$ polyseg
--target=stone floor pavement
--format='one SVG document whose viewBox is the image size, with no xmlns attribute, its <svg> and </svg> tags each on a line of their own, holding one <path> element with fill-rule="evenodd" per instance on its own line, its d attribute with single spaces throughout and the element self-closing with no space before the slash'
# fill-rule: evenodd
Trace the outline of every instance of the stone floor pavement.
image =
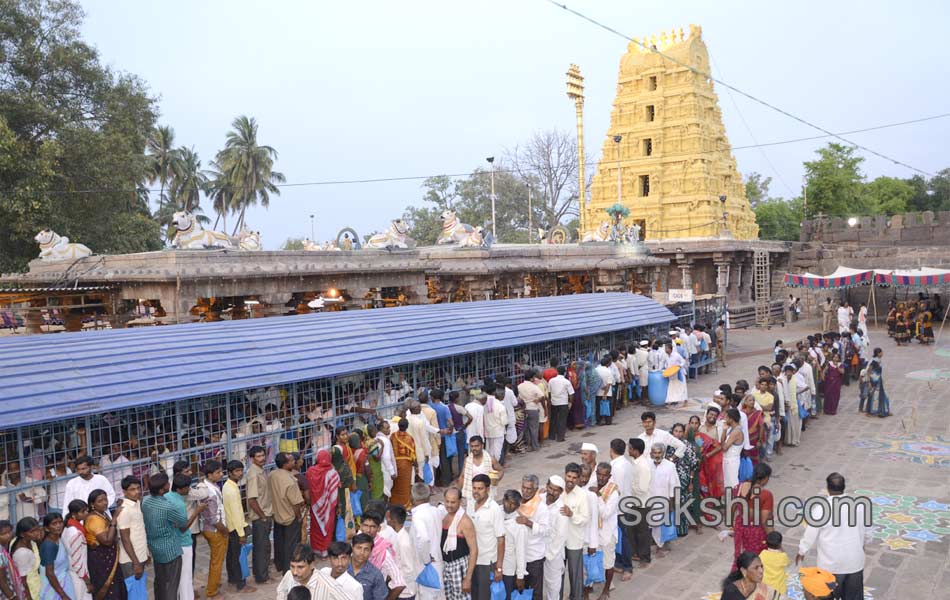
<svg viewBox="0 0 950 600">
<path fill-rule="evenodd" d="M 875 505 L 875 539 L 867 549 L 866 597 L 875 599 L 945 597 L 950 584 L 950 414 L 945 408 L 950 395 L 950 348 L 912 346 L 898 348 L 881 330 L 871 330 L 872 343 L 885 349 L 885 381 L 891 401 L 892 418 L 867 417 L 857 413 L 857 384 L 844 388 L 837 416 L 822 416 L 804 433 L 801 447 L 788 449 L 771 463 L 774 471 L 770 486 L 777 499 L 789 495 L 809 496 L 822 492 L 826 475 L 837 470 L 847 478 L 848 491 L 870 495 Z M 689 599 L 715 598 L 720 582 L 730 569 L 733 553 L 732 539 L 720 543 L 713 531 L 707 528 L 701 536 L 694 532 L 672 544 L 672 551 L 667 558 L 655 559 L 649 568 L 635 571 L 631 582 L 616 582 L 612 598 Z M 817 328 L 817 323 L 801 322 L 783 328 L 731 331 L 728 367 L 689 383 L 689 396 L 705 403 L 719 384 L 754 379 L 756 366 L 769 363 L 775 339 L 796 340 Z M 564 463 L 578 459 L 581 442 L 591 441 L 604 451 L 613 437 L 625 439 L 640 433 L 639 414 L 645 409 L 637 407 L 620 411 L 614 425 L 569 434 L 567 443 L 546 443 L 541 452 L 512 458 L 500 487 L 519 487 L 522 474 L 534 473 L 543 479 L 562 471 Z M 659 409 L 659 426 L 667 429 L 675 422 L 686 422 L 691 414 L 699 414 L 699 402 L 693 402 L 685 409 Z M 206 544 L 200 540 L 196 588 L 203 591 L 208 561 Z M 786 551 L 793 560 L 803 528 L 783 531 Z M 276 582 L 238 596 L 254 600 L 275 597 Z M 805 564 L 814 565 L 814 552 Z M 238 595 L 224 588 L 226 596 Z M 790 591 L 792 599 L 801 595 Z"/>
</svg>

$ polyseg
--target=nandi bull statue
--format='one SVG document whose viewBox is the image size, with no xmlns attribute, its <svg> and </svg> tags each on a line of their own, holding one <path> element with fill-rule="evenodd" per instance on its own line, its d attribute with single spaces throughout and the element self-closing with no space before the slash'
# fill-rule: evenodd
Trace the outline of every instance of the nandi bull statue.
<svg viewBox="0 0 950 600">
<path fill-rule="evenodd" d="M 68 237 L 59 235 L 50 229 L 46 228 L 37 234 L 34 239 L 40 246 L 40 251 L 39 258 L 43 260 L 73 260 L 92 255 L 91 249 L 84 245 L 79 243 L 71 243 Z"/>
<path fill-rule="evenodd" d="M 246 229 L 242 229 L 235 238 L 239 248 L 245 251 L 258 251 L 262 250 L 262 245 L 260 233 L 259 231 L 251 231 Z"/>
<path fill-rule="evenodd" d="M 606 242 L 610 240 L 611 229 L 609 223 L 605 221 L 601 223 L 597 229 L 586 233 L 581 237 L 581 242 Z"/>
<path fill-rule="evenodd" d="M 446 210 L 441 213 L 442 227 L 442 232 L 437 241 L 438 245 L 451 244 L 457 244 L 461 247 L 485 247 L 491 244 L 490 236 L 486 236 L 482 228 L 473 226 L 459 222 L 455 212 L 450 210 Z"/>
<path fill-rule="evenodd" d="M 175 235 L 172 242 L 172 247 L 182 249 L 202 249 L 214 247 L 233 249 L 235 245 L 231 238 L 226 233 L 210 230 L 204 230 L 191 213 L 183 210 L 173 213 L 172 222 L 176 229 Z"/>
<path fill-rule="evenodd" d="M 416 241 L 408 237 L 409 226 L 401 219 L 396 219 L 391 222 L 390 226 L 385 232 L 374 235 L 365 243 L 364 247 L 369 248 L 384 249 L 397 248 L 404 249 L 416 246 Z"/>
</svg>

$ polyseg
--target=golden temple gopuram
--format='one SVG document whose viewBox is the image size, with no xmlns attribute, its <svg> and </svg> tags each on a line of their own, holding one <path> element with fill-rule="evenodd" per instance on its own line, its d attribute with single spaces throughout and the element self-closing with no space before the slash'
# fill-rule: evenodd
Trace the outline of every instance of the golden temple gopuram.
<svg viewBox="0 0 950 600">
<path fill-rule="evenodd" d="M 619 200 L 631 213 L 625 221 L 640 224 L 643 240 L 729 236 L 744 240 L 758 238 L 758 226 L 745 195 L 745 189 L 727 138 L 712 81 L 701 73 L 710 73 L 708 53 L 699 26 L 690 25 L 688 37 L 681 30 L 661 33 L 629 44 L 627 52 L 621 59 L 616 99 L 612 110 L 610 127 L 603 145 L 602 156 L 592 183 L 590 202 L 582 209 L 581 224 L 582 234 L 594 230 L 610 217 L 603 210 Z M 653 48 L 669 57 L 653 52 Z"/>
</svg>

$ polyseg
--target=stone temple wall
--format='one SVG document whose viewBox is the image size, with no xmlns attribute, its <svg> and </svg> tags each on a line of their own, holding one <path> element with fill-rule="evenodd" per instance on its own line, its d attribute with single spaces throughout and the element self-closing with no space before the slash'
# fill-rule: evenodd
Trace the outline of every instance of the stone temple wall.
<svg viewBox="0 0 950 600">
<path fill-rule="evenodd" d="M 788 271 L 794 273 L 809 272 L 820 275 L 829 275 L 839 266 L 854 268 L 907 269 L 926 267 L 950 269 L 950 212 L 926 212 L 889 216 L 861 217 L 853 227 L 848 224 L 847 219 L 837 218 L 807 221 L 802 224 L 799 243 L 792 244 Z M 787 299 L 789 294 L 800 297 L 809 316 L 818 316 L 818 303 L 830 296 L 833 300 L 846 299 L 855 305 L 865 301 L 870 308 L 870 287 L 859 287 L 846 290 L 812 291 L 798 288 L 786 288 L 782 296 Z M 876 287 L 875 297 L 878 313 L 883 316 L 886 312 L 887 300 L 894 299 L 916 298 L 918 289 Z M 939 288 L 924 291 L 929 294 L 942 292 Z M 943 290 L 945 296 L 950 292 Z"/>
</svg>

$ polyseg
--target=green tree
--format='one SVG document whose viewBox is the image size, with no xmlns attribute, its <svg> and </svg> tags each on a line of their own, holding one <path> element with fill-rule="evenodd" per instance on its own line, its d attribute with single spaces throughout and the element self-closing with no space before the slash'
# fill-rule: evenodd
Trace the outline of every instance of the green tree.
<svg viewBox="0 0 950 600">
<path fill-rule="evenodd" d="M 285 175 L 272 169 L 278 153 L 273 147 L 259 144 L 257 139 L 258 125 L 255 119 L 241 115 L 232 122 L 232 131 L 228 132 L 224 149 L 218 155 L 217 162 L 224 169 L 232 196 L 232 209 L 240 212 L 232 235 L 236 234 L 244 225 L 245 212 L 248 207 L 259 204 L 265 208 L 269 207 L 270 195 L 280 195 L 280 189 L 275 185 L 286 181 Z"/>
<path fill-rule="evenodd" d="M 575 136 L 564 131 L 555 129 L 535 132 L 527 142 L 516 146 L 513 150 L 506 152 L 507 161 L 525 184 L 531 186 L 533 194 L 531 207 L 537 206 L 539 215 L 547 227 L 560 224 L 563 219 L 578 215 L 578 154 Z M 539 223 L 539 219 L 535 218 L 533 223 Z"/>
<path fill-rule="evenodd" d="M 165 192 L 170 180 L 179 167 L 179 163 L 182 157 L 179 149 L 174 148 L 174 130 L 168 125 L 155 127 L 151 132 L 147 141 L 146 151 L 148 160 L 148 176 L 151 183 L 159 182 L 160 187 L 158 208 L 160 213 L 168 201 Z"/>
<path fill-rule="evenodd" d="M 868 207 L 863 201 L 863 187 L 864 177 L 860 169 L 864 157 L 856 156 L 854 148 L 835 143 L 831 143 L 817 151 L 819 159 L 804 163 L 806 175 L 807 211 L 806 218 L 812 218 L 820 213 L 826 216 L 847 216 L 868 214 Z"/>
<path fill-rule="evenodd" d="M 759 204 L 770 199 L 769 194 L 769 189 L 772 177 L 764 177 L 760 174 L 756 172 L 750 172 L 746 178 L 745 188 L 747 200 L 749 201 L 751 208 L 755 209 Z"/>
<path fill-rule="evenodd" d="M 0 127 L 0 221 L 0 266 L 4 270 L 21 270 L 38 253 L 32 239 L 36 232 L 46 226 L 101 253 L 116 246 L 141 251 L 161 246 L 157 229 L 132 225 L 141 221 L 128 215 L 150 217 L 141 192 L 148 175 L 145 145 L 155 122 L 155 104 L 142 81 L 132 75 L 116 73 L 101 64 L 96 50 L 81 39 L 82 9 L 72 0 L 5 0 L 0 3 L 0 113 L 3 123 Z"/>
<path fill-rule="evenodd" d="M 802 211 L 802 201 L 800 197 L 789 201 L 779 198 L 773 198 L 759 202 L 754 210 L 759 230 L 759 238 L 765 240 L 797 241 L 799 237 L 800 226 Z"/>
<path fill-rule="evenodd" d="M 281 250 L 289 251 L 304 250 L 304 246 L 303 243 L 304 239 L 300 237 L 288 237 L 282 245 Z"/>
<path fill-rule="evenodd" d="M 863 204 L 872 215 L 886 214 L 890 215 L 903 213 L 907 211 L 909 201 L 914 197 L 915 191 L 914 186 L 906 180 L 882 176 L 864 185 L 864 193 Z"/>
<path fill-rule="evenodd" d="M 213 160 L 210 164 L 211 169 L 205 172 L 207 180 L 207 193 L 212 202 L 212 208 L 217 216 L 212 229 L 217 229 L 219 221 L 223 223 L 221 231 L 227 232 L 227 215 L 234 212 L 234 195 L 226 172 L 223 166 Z"/>
</svg>

